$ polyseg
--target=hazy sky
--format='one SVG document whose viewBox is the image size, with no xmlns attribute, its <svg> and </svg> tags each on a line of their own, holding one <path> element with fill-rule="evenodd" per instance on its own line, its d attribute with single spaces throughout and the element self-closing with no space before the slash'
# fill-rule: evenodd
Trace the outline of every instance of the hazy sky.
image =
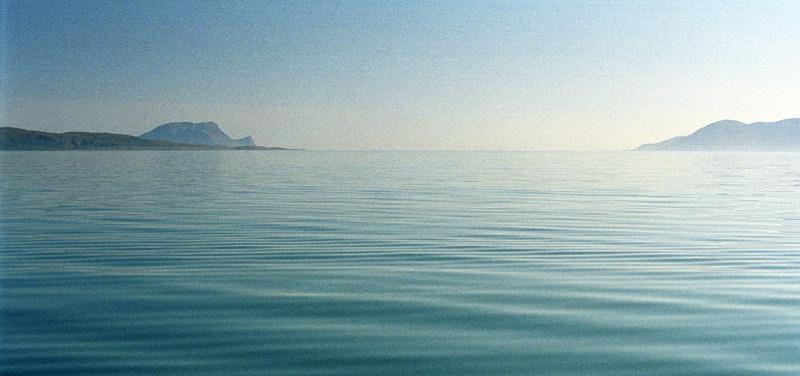
<svg viewBox="0 0 800 376">
<path fill-rule="evenodd" d="M 108 1 L 2 1 L 0 72 L 2 79 L 1 125 L 51 131 L 84 130 L 138 134 L 169 121 L 215 121 L 234 138 L 252 134 L 259 144 L 325 149 L 406 149 L 583 150 L 625 149 L 692 131 L 707 123 L 726 118 L 750 122 L 800 116 L 800 1 L 625 1 L 425 2 Z"/>
</svg>

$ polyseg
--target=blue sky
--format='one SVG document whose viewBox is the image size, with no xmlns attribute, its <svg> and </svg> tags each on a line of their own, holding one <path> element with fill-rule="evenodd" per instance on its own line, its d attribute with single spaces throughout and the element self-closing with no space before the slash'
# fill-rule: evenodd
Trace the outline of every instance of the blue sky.
<svg viewBox="0 0 800 376">
<path fill-rule="evenodd" d="M 52 131 L 83 130 L 137 134 L 168 121 L 216 121 L 235 138 L 251 133 L 260 144 L 326 149 L 616 150 L 691 132 L 704 124 L 728 118 L 749 122 L 800 116 L 800 21 L 800 1 L 698 2 L 694 1 L 356 2 L 166 1 L 2 1 L 2 125 Z"/>
</svg>

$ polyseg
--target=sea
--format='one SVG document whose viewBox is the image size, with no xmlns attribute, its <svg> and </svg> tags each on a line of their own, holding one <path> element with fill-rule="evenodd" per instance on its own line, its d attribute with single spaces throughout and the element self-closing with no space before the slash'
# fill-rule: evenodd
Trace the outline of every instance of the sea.
<svg viewBox="0 0 800 376">
<path fill-rule="evenodd" d="M 311 151 L 53 151 L 0 153 L 0 375 L 800 375 L 800 153 L 606 152 L 333 152 Z"/>
</svg>

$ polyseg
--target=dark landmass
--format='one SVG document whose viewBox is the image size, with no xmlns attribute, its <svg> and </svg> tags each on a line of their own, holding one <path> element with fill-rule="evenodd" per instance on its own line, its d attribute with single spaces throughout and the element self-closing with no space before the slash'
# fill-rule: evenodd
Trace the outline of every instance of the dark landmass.
<svg viewBox="0 0 800 376">
<path fill-rule="evenodd" d="M 174 122 L 161 125 L 139 136 L 141 139 L 166 141 L 181 144 L 187 144 L 231 147 L 256 146 L 253 138 L 249 136 L 239 139 L 233 139 L 220 129 L 216 123 L 212 122 L 193 123 L 187 122 Z"/>
<path fill-rule="evenodd" d="M 0 131 L 0 150 L 128 150 L 151 149 L 173 149 L 202 150 L 209 149 L 209 147 L 200 145 L 190 145 L 161 141 L 147 140 L 124 134 L 79 132 L 53 133 L 27 130 L 18 128 L 2 127 Z"/>
<path fill-rule="evenodd" d="M 659 143 L 642 145 L 636 150 L 645 151 L 793 151 L 800 151 L 800 117 L 773 122 L 762 122 L 747 124 L 732 120 L 724 120 L 710 124 L 687 136 L 676 137 Z"/>
<path fill-rule="evenodd" d="M 265 147 L 252 145 L 231 147 L 225 146 L 196 145 L 157 140 L 149 140 L 129 135 L 108 133 L 76 132 L 54 133 L 35 131 L 9 127 L 0 127 L 0 150 L 298 150 L 275 147 Z"/>
<path fill-rule="evenodd" d="M 276 150 L 281 151 L 279 150 L 288 151 L 298 151 L 303 149 L 284 148 L 282 147 L 269 147 L 253 145 L 249 145 L 251 146 L 240 146 L 232 148 L 230 149 L 235 150 Z"/>
</svg>

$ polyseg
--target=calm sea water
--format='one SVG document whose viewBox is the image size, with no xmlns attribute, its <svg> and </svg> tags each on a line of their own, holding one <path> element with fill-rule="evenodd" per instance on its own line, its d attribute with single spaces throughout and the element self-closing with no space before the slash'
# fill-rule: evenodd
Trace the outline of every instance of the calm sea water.
<svg viewBox="0 0 800 376">
<path fill-rule="evenodd" d="M 800 375 L 800 154 L 670 153 L 404 153 L 169 151 L 165 152 L 8 152 L 0 154 L 0 374 L 204 375 L 381 374 L 656 375 Z"/>
</svg>

